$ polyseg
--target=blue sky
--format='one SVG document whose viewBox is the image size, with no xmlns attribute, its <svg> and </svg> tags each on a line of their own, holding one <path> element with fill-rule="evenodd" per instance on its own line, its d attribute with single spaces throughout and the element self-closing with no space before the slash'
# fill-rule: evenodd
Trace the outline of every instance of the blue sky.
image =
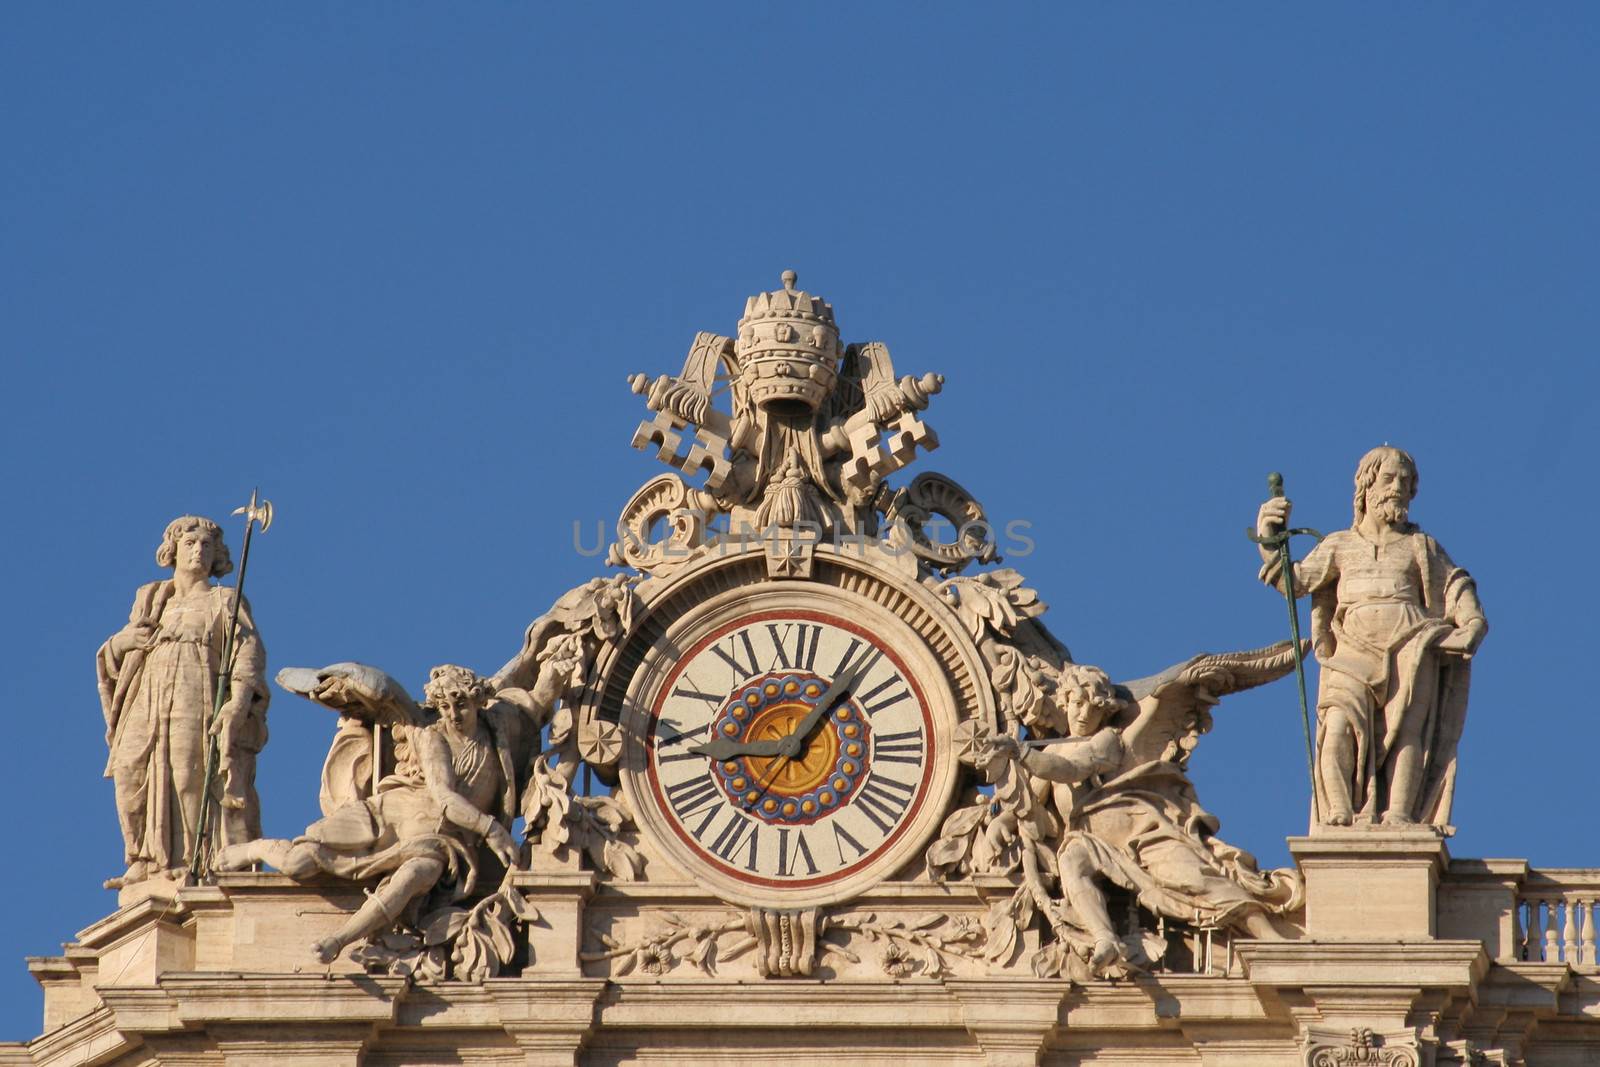
<svg viewBox="0 0 1600 1067">
<path fill-rule="evenodd" d="M 222 517 L 260 485 L 280 514 L 251 561 L 249 588 L 273 667 L 365 659 L 418 688 L 433 663 L 496 668 L 558 594 L 604 569 L 574 550 L 573 524 L 607 523 L 658 464 L 627 444 L 644 410 L 625 376 L 676 372 L 696 330 L 731 332 L 745 300 L 788 268 L 834 304 L 846 339 L 886 341 L 900 372 L 948 377 L 927 416 L 943 446 L 918 464 L 963 482 L 1000 521 L 1029 521 L 1037 548 L 1013 563 L 1052 606 L 1046 620 L 1081 660 L 1136 678 L 1200 651 L 1252 647 L 1283 637 L 1283 603 L 1254 580 L 1255 552 L 1243 537 L 1271 469 L 1282 469 L 1304 524 L 1345 526 L 1356 458 L 1385 439 L 1411 449 L 1423 475 L 1413 515 L 1475 574 L 1493 627 L 1475 667 L 1452 853 L 1600 865 L 1591 815 L 1596 737 L 1587 671 L 1596 633 L 1582 561 L 1600 514 L 1595 501 L 1600 15 L 1583 4 L 1129 5 L 551 6 L 526 4 L 16 5 L 0 18 L 0 329 L 8 576 L 3 693 L 12 723 L 0 793 L 15 838 L 0 970 L 0 1038 L 37 1034 L 40 999 L 20 957 L 48 953 L 115 906 L 99 883 L 122 866 L 90 658 L 123 620 L 167 520 L 186 511 Z M 1193 761 L 1200 794 L 1230 841 L 1284 864 L 1284 836 L 1305 831 L 1308 791 L 1294 689 L 1285 683 L 1227 700 Z M 292 835 L 312 819 L 331 715 L 280 691 L 259 776 L 268 833 Z"/>
</svg>

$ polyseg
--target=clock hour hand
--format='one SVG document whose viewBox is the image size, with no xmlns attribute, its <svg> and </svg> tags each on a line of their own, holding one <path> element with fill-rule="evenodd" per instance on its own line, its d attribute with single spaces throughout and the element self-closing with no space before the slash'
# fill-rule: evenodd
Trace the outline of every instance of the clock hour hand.
<svg viewBox="0 0 1600 1067">
<path fill-rule="evenodd" d="M 739 756 L 773 757 L 780 754 L 780 747 L 784 739 L 745 741 L 728 738 L 719 738 L 698 745 L 689 747 L 688 751 L 717 760 L 724 760 Z"/>
</svg>

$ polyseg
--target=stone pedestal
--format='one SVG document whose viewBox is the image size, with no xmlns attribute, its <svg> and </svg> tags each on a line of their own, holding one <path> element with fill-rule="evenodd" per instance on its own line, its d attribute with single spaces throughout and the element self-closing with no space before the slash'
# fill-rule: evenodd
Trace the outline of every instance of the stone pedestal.
<svg viewBox="0 0 1600 1067">
<path fill-rule="evenodd" d="M 540 919 L 526 927 L 528 960 L 535 962 L 541 975 L 577 978 L 583 975 L 578 953 L 583 937 L 585 906 L 595 892 L 598 876 L 581 868 L 578 856 L 565 846 L 553 854 L 534 849 L 530 857 L 530 869 L 513 874 L 512 884 L 540 914 Z"/>
<path fill-rule="evenodd" d="M 97 984 L 108 986 L 136 986 L 152 984 L 160 974 L 191 969 L 194 962 L 194 942 L 190 915 L 176 896 L 148 893 L 80 932 L 76 944 L 96 957 Z"/>
<path fill-rule="evenodd" d="M 1425 940 L 1437 935 L 1436 889 L 1450 858 L 1443 839 L 1429 830 L 1391 831 L 1360 828 L 1345 830 L 1321 828 L 1313 836 L 1289 838 L 1288 845 L 1306 881 L 1308 938 L 1319 940 Z"/>
</svg>

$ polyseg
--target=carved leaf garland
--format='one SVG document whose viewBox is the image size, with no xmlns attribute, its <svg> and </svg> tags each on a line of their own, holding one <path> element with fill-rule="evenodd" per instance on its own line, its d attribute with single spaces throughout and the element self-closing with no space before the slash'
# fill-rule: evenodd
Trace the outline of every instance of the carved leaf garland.
<svg viewBox="0 0 1600 1067">
<path fill-rule="evenodd" d="M 986 626 L 1002 637 L 1010 636 L 1021 621 L 1042 614 L 1046 607 L 1039 599 L 1037 592 L 1022 585 L 1024 577 L 1012 568 L 1003 568 L 970 577 L 950 578 L 939 584 L 938 590 L 952 606 L 974 641 L 982 641 Z"/>
</svg>

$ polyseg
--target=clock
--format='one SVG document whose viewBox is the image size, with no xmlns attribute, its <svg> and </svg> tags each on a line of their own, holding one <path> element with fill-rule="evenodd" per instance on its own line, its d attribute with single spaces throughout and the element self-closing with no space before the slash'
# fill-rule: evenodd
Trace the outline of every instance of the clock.
<svg viewBox="0 0 1600 1067">
<path fill-rule="evenodd" d="M 646 619 L 611 663 L 597 715 L 620 723 L 623 745 L 618 774 L 641 827 L 678 868 L 732 902 L 775 908 L 813 907 L 854 896 L 917 858 L 945 811 L 958 771 L 952 744 L 960 721 L 993 716 L 975 649 L 945 604 L 931 590 L 868 559 L 853 559 L 823 546 L 809 580 L 769 580 L 760 557 L 711 562 L 646 598 Z"/>
</svg>

